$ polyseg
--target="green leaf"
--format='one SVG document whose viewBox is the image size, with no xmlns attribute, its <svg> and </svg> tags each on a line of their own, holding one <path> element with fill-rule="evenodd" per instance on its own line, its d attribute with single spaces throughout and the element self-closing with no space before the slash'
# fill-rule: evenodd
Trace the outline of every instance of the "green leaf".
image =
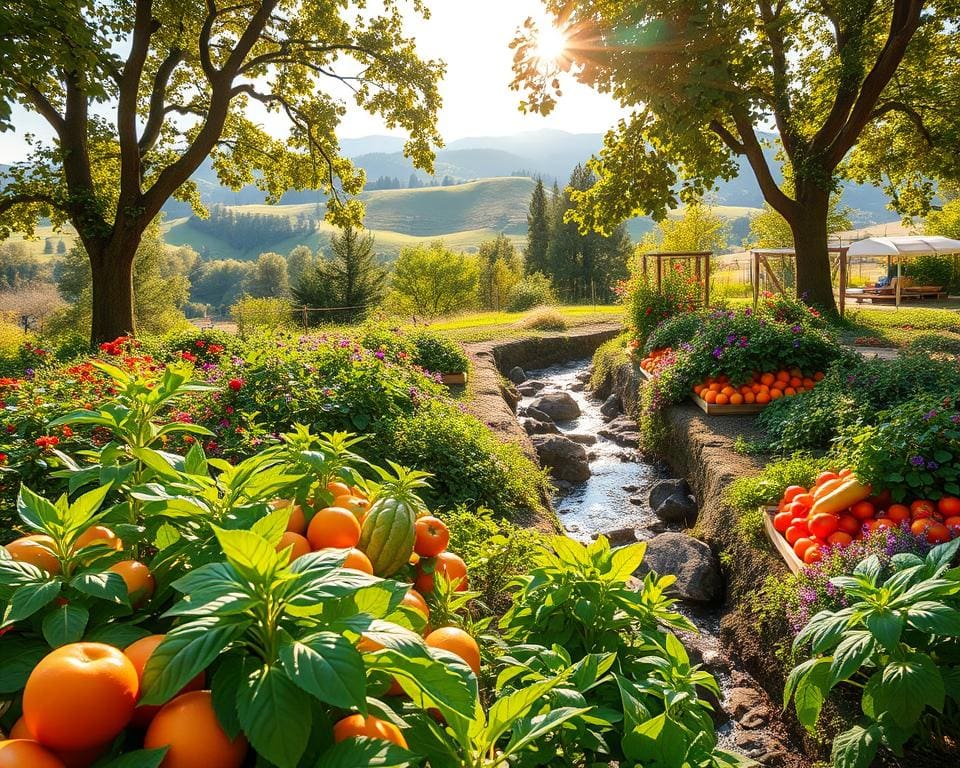
<svg viewBox="0 0 960 768">
<path fill-rule="evenodd" d="M 150 635 L 149 631 L 138 626 L 127 622 L 106 624 L 96 628 L 87 633 L 84 640 L 91 642 L 101 642 L 122 649 L 141 639 Z"/>
<path fill-rule="evenodd" d="M 21 519 L 32 529 L 58 535 L 63 533 L 63 517 L 61 512 L 53 503 L 29 489 L 26 485 L 21 484 L 16 503 L 18 513 Z"/>
<path fill-rule="evenodd" d="M 106 483 L 78 497 L 69 507 L 71 527 L 80 526 L 89 521 L 98 511 L 112 488 L 112 484 Z"/>
<path fill-rule="evenodd" d="M 614 549 L 611 556 L 609 580 L 626 582 L 634 573 L 641 564 L 645 555 L 647 547 L 646 542 L 640 542 Z"/>
<path fill-rule="evenodd" d="M 280 768 L 295 768 L 306 748 L 311 728 L 311 709 L 308 695 L 295 685 L 281 667 L 264 666 L 241 682 L 238 692 L 237 709 L 242 729 L 256 752 Z"/>
<path fill-rule="evenodd" d="M 577 708 L 567 707 L 553 709 L 546 713 L 532 718 L 519 732 L 515 732 L 513 737 L 504 749 L 504 755 L 512 755 L 520 752 L 539 739 L 555 731 L 568 721 L 581 716 L 590 711 L 592 707 Z"/>
<path fill-rule="evenodd" d="M 942 711 L 945 695 L 943 679 L 937 666 L 928 656 L 916 654 L 906 661 L 893 661 L 872 675 L 864 689 L 861 702 L 864 713 L 876 721 L 887 713 L 896 725 L 904 729 L 912 729 L 927 705 L 938 711 Z"/>
<path fill-rule="evenodd" d="M 878 726 L 872 725 L 868 728 L 864 728 L 858 724 L 848 730 L 839 734 L 834 738 L 831 756 L 832 765 L 836 768 L 867 768 L 871 765 L 878 750 L 881 740 Z"/>
<path fill-rule="evenodd" d="M 166 454 L 147 448 L 135 448 L 130 452 L 140 461 L 160 477 L 173 481 L 177 481 L 181 477 L 177 467 L 167 457 L 173 454 Z M 179 463 L 182 465 L 182 459 Z"/>
<path fill-rule="evenodd" d="M 208 666 L 229 644 L 243 635 L 250 622 L 216 617 L 199 619 L 172 628 L 151 655 L 144 671 L 141 688 L 143 693 L 139 703 L 156 705 L 163 704 L 179 691 L 194 677 Z"/>
<path fill-rule="evenodd" d="M 930 601 L 920 601 L 907 610 L 907 623 L 917 629 L 935 635 L 954 637 L 960 636 L 960 611 L 941 603 Z"/>
<path fill-rule="evenodd" d="M 366 668 L 383 671 L 394 676 L 416 705 L 422 708 L 437 707 L 447 716 L 453 715 L 472 720 L 477 699 L 476 680 L 469 669 L 457 656 L 434 649 L 431 655 L 424 650 L 421 655 L 406 654 L 388 648 L 365 658 Z M 439 661 L 435 656 L 444 658 Z"/>
<path fill-rule="evenodd" d="M 38 639 L 20 637 L 13 635 L 3 637 L 1 641 L 3 662 L 0 666 L 0 695 L 13 694 L 23 689 L 30 674 L 34 668 L 49 651 L 49 647 Z"/>
<path fill-rule="evenodd" d="M 813 732 L 822 707 L 830 688 L 831 675 L 829 658 L 812 659 L 808 667 L 800 674 L 794 682 L 793 697 L 798 718 L 808 731 Z M 790 689 L 790 679 L 785 694 L 785 700 Z M 805 665 L 800 666 L 791 673 L 791 679 L 797 670 Z"/>
<path fill-rule="evenodd" d="M 277 509 L 256 521 L 251 528 L 252 532 L 260 536 L 267 541 L 268 544 L 274 548 L 279 544 L 283 534 L 286 530 L 292 510 L 292 507 Z"/>
<path fill-rule="evenodd" d="M 42 624 L 42 634 L 51 647 L 56 648 L 66 644 L 81 640 L 89 619 L 89 611 L 81 605 L 66 604 L 55 608 L 45 615 Z"/>
<path fill-rule="evenodd" d="M 235 738 L 241 731 L 241 726 L 237 709 L 237 701 L 239 688 L 244 679 L 245 661 L 252 663 L 256 661 L 251 657 L 244 657 L 238 652 L 229 652 L 222 657 L 211 681 L 212 703 L 220 725 L 231 740 Z"/>
<path fill-rule="evenodd" d="M 552 678 L 547 680 L 531 684 L 511 694 L 499 697 L 490 708 L 487 715 L 487 724 L 483 736 L 483 749 L 495 745 L 502 735 L 512 728 L 517 721 L 527 715 L 533 705 L 539 701 L 552 689 L 565 679 L 565 676 Z"/>
<path fill-rule="evenodd" d="M 199 441 L 197 441 L 192 446 L 184 458 L 184 472 L 193 475 L 205 475 L 208 473 L 207 462 L 203 449 Z"/>
<path fill-rule="evenodd" d="M 250 530 L 230 530 L 211 525 L 229 563 L 243 576 L 254 583 L 265 584 L 269 582 L 280 565 L 279 553 L 263 538 Z"/>
<path fill-rule="evenodd" d="M 298 641 L 290 641 L 280 646 L 279 653 L 280 661 L 289 678 L 299 687 L 319 700 L 337 707 L 347 709 L 355 707 L 365 712 L 366 681 L 363 660 L 357 650 L 344 636 L 331 632 L 321 632 Z"/>
<path fill-rule="evenodd" d="M 133 751 L 117 757 L 105 764 L 98 763 L 98 768 L 159 768 L 169 748 L 165 746 L 154 749 L 144 749 Z"/>
<path fill-rule="evenodd" d="M 637 762 L 681 768 L 684 764 L 687 753 L 689 739 L 683 729 L 663 713 L 662 713 L 634 727 L 629 740 L 624 736 L 624 746 L 630 743 L 630 750 L 626 755 Z"/>
<path fill-rule="evenodd" d="M 61 591 L 61 581 L 54 579 L 22 586 L 14 592 L 3 618 L 4 625 L 28 618 L 55 599 Z"/>
<path fill-rule="evenodd" d="M 842 639 L 834 651 L 830 667 L 831 675 L 830 686 L 831 688 L 839 682 L 848 678 L 861 667 L 877 646 L 871 633 L 867 631 L 858 631 L 850 633 Z"/>
<path fill-rule="evenodd" d="M 87 595 L 120 605 L 129 605 L 129 598 L 126 583 L 119 574 L 108 571 L 101 572 L 85 572 L 79 574 L 70 582 L 70 586 Z"/>
<path fill-rule="evenodd" d="M 862 576 L 868 579 L 871 583 L 875 585 L 882 571 L 882 563 L 877 555 L 872 555 L 862 561 L 854 568 L 853 576 Z"/>
<path fill-rule="evenodd" d="M 416 755 L 388 741 L 363 737 L 354 737 L 334 745 L 323 753 L 315 764 L 316 768 L 405 768 L 419 762 Z"/>
<path fill-rule="evenodd" d="M 154 540 L 154 546 L 161 551 L 177 543 L 180 539 L 181 535 L 177 529 L 169 523 L 163 522 L 157 530 Z"/>
<path fill-rule="evenodd" d="M 896 613 L 885 609 L 872 611 L 865 616 L 864 623 L 880 644 L 889 651 L 894 651 L 898 646 L 904 623 L 903 618 Z"/>
</svg>

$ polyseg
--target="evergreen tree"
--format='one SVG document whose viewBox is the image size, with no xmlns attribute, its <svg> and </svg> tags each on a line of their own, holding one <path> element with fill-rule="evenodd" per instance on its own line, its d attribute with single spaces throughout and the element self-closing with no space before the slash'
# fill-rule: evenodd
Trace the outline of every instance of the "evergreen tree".
<svg viewBox="0 0 960 768">
<path fill-rule="evenodd" d="M 548 268 L 548 251 L 550 230 L 547 199 L 542 179 L 538 177 L 531 199 L 527 218 L 528 228 L 524 270 L 527 275 L 537 272 L 546 272 Z"/>
<path fill-rule="evenodd" d="M 323 317 L 317 320 L 351 320 L 363 315 L 368 308 L 383 300 L 387 270 L 378 264 L 374 248 L 374 236 L 351 227 L 347 227 L 332 237 L 330 243 L 331 257 L 317 262 L 305 270 L 294 290 L 297 300 L 308 306 L 319 307 L 343 307 L 343 312 L 321 313 Z"/>
</svg>

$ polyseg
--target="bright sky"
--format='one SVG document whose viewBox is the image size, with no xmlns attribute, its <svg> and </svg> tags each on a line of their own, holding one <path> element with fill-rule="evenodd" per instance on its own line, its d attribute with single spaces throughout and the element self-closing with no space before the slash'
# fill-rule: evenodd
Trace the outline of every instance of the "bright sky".
<svg viewBox="0 0 960 768">
<path fill-rule="evenodd" d="M 415 38 L 422 57 L 445 60 L 448 74 L 441 86 L 444 104 L 438 125 L 446 141 L 469 136 L 500 135 L 549 128 L 576 133 L 606 131 L 621 115 L 621 111 L 611 99 L 573 82 L 564 83 L 564 96 L 551 116 L 524 115 L 517 109 L 521 95 L 510 90 L 512 53 L 508 46 L 515 30 L 527 16 L 542 18 L 542 4 L 537 0 L 427 0 L 433 15 L 428 21 L 418 19 L 410 24 L 408 30 Z M 16 109 L 15 116 L 17 131 L 0 134 L 0 162 L 11 162 L 23 159 L 27 150 L 22 135 L 29 132 L 46 138 L 50 133 L 43 119 Z M 353 107 L 338 132 L 341 137 L 355 137 L 388 132 L 379 120 Z M 284 124 L 281 118 L 264 113 L 260 118 L 272 132 L 284 133 Z"/>
</svg>

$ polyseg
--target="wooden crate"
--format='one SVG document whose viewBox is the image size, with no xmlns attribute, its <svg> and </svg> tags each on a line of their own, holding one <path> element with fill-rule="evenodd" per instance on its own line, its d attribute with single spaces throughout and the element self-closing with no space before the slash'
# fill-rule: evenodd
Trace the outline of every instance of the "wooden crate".
<svg viewBox="0 0 960 768">
<path fill-rule="evenodd" d="M 446 385 L 465 385 L 467 380 L 467 372 L 462 372 L 460 373 L 441 373 L 441 382 Z"/>
<path fill-rule="evenodd" d="M 772 520 L 777 512 L 777 507 L 762 507 L 761 511 L 763 518 L 764 529 L 773 546 L 780 554 L 788 567 L 792 573 L 796 574 L 804 567 L 804 563 L 796 554 L 793 549 L 787 541 L 775 528 Z"/>
<path fill-rule="evenodd" d="M 722 416 L 753 415 L 761 412 L 766 406 L 766 404 L 719 405 L 708 403 L 696 394 L 689 395 L 696 405 L 708 415 L 713 416 Z M 652 379 L 652 374 L 639 367 L 640 374 L 647 380 Z"/>
</svg>

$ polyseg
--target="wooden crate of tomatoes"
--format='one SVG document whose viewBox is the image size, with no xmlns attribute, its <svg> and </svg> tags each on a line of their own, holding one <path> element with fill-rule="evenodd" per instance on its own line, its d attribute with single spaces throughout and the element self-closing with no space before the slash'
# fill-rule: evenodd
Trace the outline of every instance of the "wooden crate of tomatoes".
<svg viewBox="0 0 960 768">
<path fill-rule="evenodd" d="M 788 486 L 777 506 L 764 508 L 765 528 L 773 544 L 794 572 L 821 559 L 826 548 L 846 546 L 875 530 L 898 528 L 924 538 L 931 544 L 942 543 L 960 536 L 960 498 L 945 496 L 938 500 L 915 499 L 908 504 L 893 502 L 888 490 L 875 494 L 871 485 L 860 482 L 848 468 L 837 472 L 823 472 L 809 489 L 799 486 Z"/>
</svg>

